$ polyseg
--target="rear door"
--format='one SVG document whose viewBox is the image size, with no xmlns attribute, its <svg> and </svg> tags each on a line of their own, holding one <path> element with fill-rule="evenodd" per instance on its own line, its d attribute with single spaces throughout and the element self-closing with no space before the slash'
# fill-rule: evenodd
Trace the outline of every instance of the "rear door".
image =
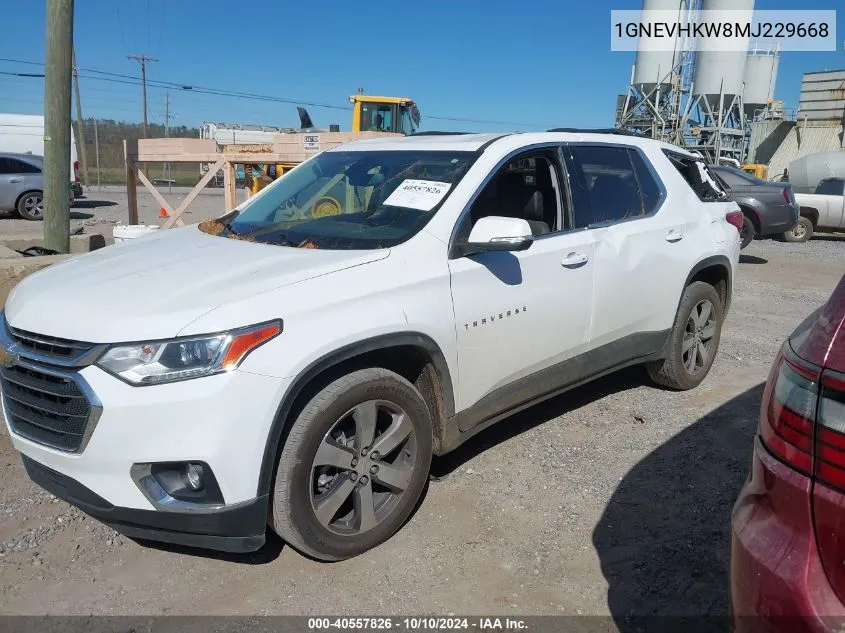
<svg viewBox="0 0 845 633">
<path fill-rule="evenodd" d="M 18 195 L 22 192 L 25 185 L 24 180 L 24 175 L 20 170 L 18 165 L 19 161 L 0 156 L 0 209 L 5 210 L 9 210 L 13 209 Z"/>
<path fill-rule="evenodd" d="M 679 299 L 679 292 L 692 265 L 691 259 L 695 254 L 685 241 L 687 228 L 684 216 L 666 207 L 667 195 L 664 185 L 646 156 L 638 147 L 621 145 L 572 143 L 565 150 L 573 205 L 574 227 L 589 230 L 595 241 L 595 270 L 590 349 L 620 341 L 624 346 L 615 352 L 618 361 L 622 361 L 657 351 L 674 319 Z"/>
<path fill-rule="evenodd" d="M 834 228 L 838 227 L 840 228 L 845 227 L 845 181 L 838 179 L 830 179 L 820 182 L 817 188 L 816 193 L 827 197 L 825 206 L 826 210 L 826 216 L 822 219 L 820 211 L 819 225 L 826 226 Z"/>
</svg>

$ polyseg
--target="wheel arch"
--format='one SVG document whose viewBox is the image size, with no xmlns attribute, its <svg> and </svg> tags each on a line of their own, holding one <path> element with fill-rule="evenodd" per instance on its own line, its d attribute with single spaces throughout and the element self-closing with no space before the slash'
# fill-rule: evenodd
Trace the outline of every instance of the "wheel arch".
<svg viewBox="0 0 845 633">
<path fill-rule="evenodd" d="M 714 287 L 722 300 L 725 314 L 728 312 L 732 297 L 732 269 L 731 262 L 726 255 L 716 255 L 704 259 L 695 264 L 688 275 L 681 292 L 695 281 L 702 281 L 708 283 Z M 677 303 L 680 307 L 681 297 Z"/>
<path fill-rule="evenodd" d="M 333 351 L 313 361 L 298 374 L 282 398 L 267 439 L 259 476 L 257 495 L 270 494 L 278 457 L 291 423 L 298 411 L 314 394 L 340 375 L 367 366 L 378 366 L 395 371 L 413 383 L 421 392 L 430 410 L 434 424 L 433 437 L 435 454 L 444 436 L 446 419 L 454 415 L 455 407 L 452 378 L 443 352 L 432 338 L 419 332 L 398 332 L 374 337 L 355 342 Z"/>
<path fill-rule="evenodd" d="M 814 230 L 818 226 L 819 218 L 819 212 L 817 208 L 806 206 L 800 206 L 800 216 L 808 218 L 812 222 Z"/>
<path fill-rule="evenodd" d="M 754 227 L 756 234 L 761 234 L 761 221 L 760 214 L 754 207 L 746 201 L 738 202 L 738 205 L 744 216 L 749 218 Z"/>
<path fill-rule="evenodd" d="M 36 192 L 41 193 L 42 197 L 44 193 L 42 189 L 35 188 L 31 188 L 25 190 L 19 194 L 15 200 L 15 209 L 17 209 L 18 205 L 23 198 L 27 195 Z"/>
</svg>

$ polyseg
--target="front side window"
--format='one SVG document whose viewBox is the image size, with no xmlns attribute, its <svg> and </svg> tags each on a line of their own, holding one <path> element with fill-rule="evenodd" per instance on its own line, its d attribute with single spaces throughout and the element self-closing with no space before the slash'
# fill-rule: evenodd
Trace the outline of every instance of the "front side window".
<svg viewBox="0 0 845 633">
<path fill-rule="evenodd" d="M 362 114 L 361 131 L 393 132 L 396 104 L 361 103 L 361 110 Z"/>
<path fill-rule="evenodd" d="M 627 148 L 604 145 L 573 145 L 569 148 L 567 159 L 573 205 L 574 228 L 584 228 L 594 225 L 622 220 L 643 215 L 647 212 L 629 152 Z M 650 196 L 654 202 L 653 191 Z"/>
<path fill-rule="evenodd" d="M 340 250 L 386 248 L 405 241 L 417 233 L 427 223 L 477 158 L 476 152 L 408 151 L 367 151 L 355 152 L 329 151 L 321 154 L 279 179 L 233 218 L 213 232 L 224 236 L 286 246 Z"/>
</svg>

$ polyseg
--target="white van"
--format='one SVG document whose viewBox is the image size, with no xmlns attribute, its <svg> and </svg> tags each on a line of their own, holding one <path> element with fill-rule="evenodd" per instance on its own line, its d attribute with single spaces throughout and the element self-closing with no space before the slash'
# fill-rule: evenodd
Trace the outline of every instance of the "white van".
<svg viewBox="0 0 845 633">
<path fill-rule="evenodd" d="M 40 115 L 28 115 L 22 114 L 0 113 L 0 152 L 15 153 L 26 153 L 43 156 L 44 152 L 44 117 Z M 71 127 L 71 144 L 70 148 L 71 160 L 71 187 L 76 197 L 82 195 L 82 190 L 79 175 L 79 165 L 73 129 Z"/>
</svg>

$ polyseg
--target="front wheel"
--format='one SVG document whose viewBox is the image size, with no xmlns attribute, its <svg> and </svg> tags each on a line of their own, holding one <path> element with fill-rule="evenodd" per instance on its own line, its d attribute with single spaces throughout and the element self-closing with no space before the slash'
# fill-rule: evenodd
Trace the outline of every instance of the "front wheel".
<svg viewBox="0 0 845 633">
<path fill-rule="evenodd" d="M 756 231 L 753 222 L 746 216 L 744 216 L 742 229 L 740 231 L 740 237 L 741 241 L 740 248 L 744 249 L 753 241 Z"/>
<path fill-rule="evenodd" d="M 808 218 L 802 216 L 797 219 L 795 226 L 791 230 L 784 233 L 784 238 L 787 242 L 800 243 L 808 242 L 813 233 L 813 222 Z"/>
<path fill-rule="evenodd" d="M 292 426 L 280 455 L 272 497 L 271 520 L 274 531 L 293 547 L 320 560 L 334 561 L 356 556 L 382 543 L 398 530 L 410 515 L 419 499 L 426 483 L 432 456 L 432 423 L 427 405 L 415 387 L 399 375 L 382 368 L 370 368 L 353 372 L 337 379 L 321 390 L 305 405 Z"/>
<path fill-rule="evenodd" d="M 714 287 L 704 282 L 693 282 L 684 290 L 669 341 L 667 358 L 647 364 L 647 370 L 651 379 L 659 385 L 679 390 L 687 390 L 696 387 L 704 380 L 712 365 L 719 345 L 723 312 L 722 303 Z"/>
<path fill-rule="evenodd" d="M 18 212 L 22 218 L 32 221 L 42 220 L 44 207 L 43 202 L 43 193 L 39 191 L 33 191 L 23 195 L 18 202 L 17 207 Z"/>
</svg>

